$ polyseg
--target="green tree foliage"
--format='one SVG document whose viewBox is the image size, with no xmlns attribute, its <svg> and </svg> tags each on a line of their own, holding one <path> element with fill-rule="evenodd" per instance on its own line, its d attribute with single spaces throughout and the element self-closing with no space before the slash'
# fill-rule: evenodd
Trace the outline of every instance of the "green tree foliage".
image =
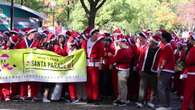
<svg viewBox="0 0 195 110">
<path fill-rule="evenodd" d="M 31 8 L 38 11 L 43 11 L 43 1 L 39 0 L 14 0 L 14 3 L 21 4 Z M 4 1 L 11 2 L 11 0 L 10 0 L 6 0 Z"/>
<path fill-rule="evenodd" d="M 106 1 L 102 7 L 97 11 L 96 16 L 95 23 L 96 27 L 102 28 L 108 30 L 112 30 L 112 28 L 116 26 L 120 27 L 126 31 L 127 32 L 135 32 L 141 29 L 142 28 L 149 28 L 153 30 L 160 28 L 158 27 L 163 25 L 163 26 L 168 29 L 172 29 L 179 25 L 181 25 L 181 22 L 178 22 L 178 15 L 177 10 L 178 4 L 180 5 L 182 4 L 189 3 L 193 0 L 106 0 Z M 56 20 L 57 20 L 61 21 L 63 25 L 69 28 L 77 30 L 82 30 L 86 27 L 88 26 L 88 17 L 90 17 L 86 14 L 86 10 L 82 7 L 80 0 L 55 0 L 57 3 L 56 8 Z M 41 6 L 42 0 L 30 0 L 30 2 L 26 2 L 29 0 L 24 0 L 24 5 L 28 6 L 32 8 L 41 12 L 47 12 L 49 11 L 48 7 Z M 86 6 L 89 10 L 90 4 L 86 2 L 90 1 L 91 0 L 84 0 L 86 3 Z M 71 4 L 66 5 L 65 1 L 75 1 Z M 14 0 L 19 3 L 20 3 L 21 0 Z M 37 4 L 35 5 L 32 4 Z"/>
<path fill-rule="evenodd" d="M 163 25 L 166 29 L 171 29 L 178 25 L 177 18 L 176 9 L 177 5 L 182 3 L 189 2 L 188 0 L 107 0 L 103 7 L 99 10 L 96 16 L 96 26 L 104 29 L 111 30 L 115 26 L 116 26 L 120 27 L 128 32 L 135 32 L 139 30 L 141 29 L 139 28 L 149 28 L 153 30 L 157 29 L 161 26 Z M 80 30 L 87 26 L 87 19 L 84 12 L 84 9 L 81 10 L 81 6 L 79 2 L 77 2 L 72 14 L 75 16 L 71 18 L 72 22 L 70 23 L 71 27 L 72 27 L 76 29 L 80 29 Z"/>
</svg>

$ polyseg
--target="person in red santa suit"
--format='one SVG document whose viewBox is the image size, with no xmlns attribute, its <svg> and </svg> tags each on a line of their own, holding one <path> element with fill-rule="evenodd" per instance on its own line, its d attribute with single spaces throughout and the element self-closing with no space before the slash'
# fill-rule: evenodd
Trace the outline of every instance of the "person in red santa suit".
<svg viewBox="0 0 195 110">
<path fill-rule="evenodd" d="M 121 41 L 115 41 L 116 51 L 116 52 L 112 61 L 113 67 L 114 65 L 117 70 L 118 82 L 118 87 L 119 93 L 116 100 L 115 99 L 113 103 L 114 105 L 125 106 L 127 103 L 127 92 L 128 94 L 127 82 L 129 75 L 130 66 L 129 66 L 132 62 L 131 63 L 132 59 L 132 49 L 128 46 L 127 42 Z"/>
<path fill-rule="evenodd" d="M 71 103 L 77 103 L 82 97 L 82 93 L 80 93 L 81 90 L 84 89 L 84 85 L 83 87 L 82 84 L 78 83 L 68 83 L 68 89 Z M 74 52 L 75 51 L 80 48 L 78 46 L 77 44 L 78 42 L 79 41 L 74 38 L 78 36 L 77 35 L 73 35 L 69 37 L 67 43 L 67 47 L 66 51 L 68 54 L 69 55 L 73 54 Z M 78 91 L 79 93 L 77 93 L 77 89 Z"/>
<path fill-rule="evenodd" d="M 158 106 L 157 110 L 160 109 L 166 108 L 165 109 L 170 107 L 170 101 L 171 83 L 171 77 L 174 75 L 175 71 L 175 61 L 174 52 L 170 43 L 172 39 L 172 37 L 170 33 L 166 31 L 163 31 L 161 35 L 161 42 L 165 45 L 163 46 L 165 47 L 161 48 L 159 64 L 158 69 L 159 67 L 159 71 L 158 78 L 159 76 L 158 85 L 159 102 L 159 108 Z"/>
<path fill-rule="evenodd" d="M 185 61 L 185 77 L 186 75 L 185 79 L 184 92 L 184 96 L 183 101 L 181 106 L 181 110 L 189 110 L 189 107 L 191 103 L 191 100 L 193 105 L 193 110 L 195 110 L 195 102 L 194 98 L 195 94 L 195 83 L 194 85 L 195 79 L 195 59 L 194 55 L 195 51 L 195 35 L 194 32 L 191 36 L 190 34 L 189 41 L 192 46 L 187 54 Z M 192 100 L 193 99 L 193 102 Z"/>
<path fill-rule="evenodd" d="M 137 92 L 139 88 L 139 84 L 138 86 L 139 83 L 136 83 L 138 79 L 139 78 L 137 73 L 136 70 L 137 63 L 139 55 L 137 46 L 135 44 L 135 40 L 134 42 L 135 36 L 130 36 L 127 38 L 128 42 L 129 45 L 132 50 L 132 55 L 133 55 L 132 59 L 132 63 L 130 65 L 131 70 L 130 71 L 130 76 L 128 80 L 128 99 L 131 101 L 137 101 L 137 94 L 138 94 Z"/>
<path fill-rule="evenodd" d="M 132 48 L 136 56 L 132 59 L 134 59 L 133 63 L 134 63 L 133 67 L 133 71 L 131 75 L 130 73 L 131 77 L 129 77 L 130 79 L 130 83 L 132 83 L 128 85 L 130 86 L 129 88 L 129 93 L 130 91 L 129 95 L 132 97 L 130 98 L 132 101 L 136 101 L 138 100 L 140 80 L 140 76 L 138 66 L 138 60 L 139 60 L 138 58 L 140 55 L 141 52 L 142 54 L 148 45 L 147 38 L 148 38 L 146 34 L 143 32 L 141 32 L 137 34 L 137 38 L 134 40 L 136 41 L 135 44 L 136 48 L 134 47 Z M 129 85 L 133 84 L 132 85 L 132 86 Z"/>
<path fill-rule="evenodd" d="M 35 29 L 31 29 L 27 32 L 27 36 L 20 41 L 16 46 L 17 49 L 32 48 L 39 48 L 40 46 L 40 42 L 37 42 L 39 41 L 35 39 L 36 33 L 37 35 L 37 30 Z"/>
<path fill-rule="evenodd" d="M 100 34 L 98 29 L 92 29 L 90 33 L 90 38 L 84 42 L 83 41 L 82 48 L 84 48 L 86 50 L 87 60 L 87 82 L 86 86 L 87 90 L 87 95 L 88 103 L 93 103 L 97 104 L 100 99 L 99 81 L 100 74 L 99 71 L 102 67 L 101 62 L 104 55 L 104 46 L 101 40 Z"/>
<path fill-rule="evenodd" d="M 114 41 L 119 41 L 117 40 L 122 39 L 123 35 L 121 30 L 120 28 L 116 28 L 112 33 L 112 41 L 108 48 L 109 52 L 108 50 L 108 58 L 109 56 L 111 60 L 115 54 L 116 50 L 116 47 Z M 116 100 L 118 96 L 119 92 L 118 87 L 118 77 L 117 72 L 118 72 L 116 68 L 108 68 L 111 70 L 112 74 L 112 84 L 113 96 L 114 100 Z"/>
<path fill-rule="evenodd" d="M 67 52 L 67 46 L 65 45 L 66 43 L 65 37 L 63 35 L 59 35 L 58 38 L 57 43 L 54 45 L 53 50 L 54 52 L 62 56 L 67 56 L 68 55 Z M 63 87 L 63 83 L 56 83 L 54 87 L 53 91 L 51 95 L 51 100 L 54 101 L 59 101 L 60 100 Z"/>
<path fill-rule="evenodd" d="M 173 81 L 173 88 L 177 95 L 182 97 L 183 93 L 182 95 L 182 90 L 183 86 L 182 86 L 183 84 L 181 78 L 180 80 L 180 76 L 183 72 L 184 67 L 184 63 L 186 54 L 185 48 L 182 42 L 183 41 L 179 41 L 178 43 L 177 41 L 177 47 L 174 52 L 176 64 L 176 70 L 175 75 Z"/>
<path fill-rule="evenodd" d="M 105 32 L 103 41 L 104 45 L 104 49 L 105 55 L 104 55 L 102 64 L 103 66 L 102 70 L 100 74 L 101 74 L 100 79 L 101 80 L 100 85 L 101 96 L 105 97 L 106 95 L 106 97 L 108 96 L 112 96 L 114 95 L 110 93 L 114 93 L 112 91 L 112 69 L 109 68 L 109 65 L 111 65 L 111 61 L 113 57 L 112 53 L 111 55 L 111 51 L 110 47 L 112 42 L 112 39 L 109 33 L 106 33 Z M 109 56 L 110 55 L 112 56 Z"/>
<path fill-rule="evenodd" d="M 1 90 L 3 97 L 6 102 L 9 101 L 10 101 L 10 99 L 12 95 L 12 91 L 16 92 L 15 91 L 12 87 L 14 87 L 12 86 L 17 84 L 15 83 L 2 83 L 1 86 Z M 6 43 L 3 47 L 2 49 L 6 50 L 10 49 L 14 49 L 15 45 L 18 43 L 19 39 L 19 37 L 17 35 L 13 35 L 12 37 L 11 35 L 8 41 L 6 41 Z"/>
<path fill-rule="evenodd" d="M 154 99 L 156 99 L 158 95 L 157 92 L 157 75 L 158 63 L 160 56 L 160 49 L 159 45 L 161 38 L 160 40 L 160 36 L 156 35 L 155 35 L 151 37 L 149 41 L 150 41 L 149 44 L 140 51 L 138 63 L 138 68 L 140 76 L 140 82 L 139 95 L 138 102 L 136 103 L 138 107 L 143 107 L 144 105 L 145 102 L 149 107 L 154 108 L 154 104 L 153 103 Z M 151 87 L 153 93 L 154 98 L 148 101 L 148 100 L 144 98 L 147 96 L 147 90 Z"/>
<path fill-rule="evenodd" d="M 24 82 L 20 83 L 20 98 L 21 100 L 25 100 L 27 98 L 32 98 L 32 101 L 35 101 L 39 88 L 39 83 L 33 82 Z M 32 48 L 36 48 L 35 49 L 40 47 L 40 42 L 38 40 L 37 41 L 35 37 L 37 33 L 36 29 L 31 29 L 27 32 L 27 36 L 22 39 L 16 46 L 16 49 Z"/>
</svg>

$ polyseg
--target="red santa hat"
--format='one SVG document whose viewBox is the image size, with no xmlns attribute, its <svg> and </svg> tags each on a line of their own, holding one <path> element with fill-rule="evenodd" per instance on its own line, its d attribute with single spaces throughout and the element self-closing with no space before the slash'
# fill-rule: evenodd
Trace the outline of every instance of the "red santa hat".
<svg viewBox="0 0 195 110">
<path fill-rule="evenodd" d="M 49 30 L 44 30 L 43 33 L 47 35 L 50 33 Z"/>
<path fill-rule="evenodd" d="M 159 42 L 160 44 L 161 38 L 159 35 L 155 35 L 150 38 L 153 42 L 154 42 L 158 44 Z"/>
<path fill-rule="evenodd" d="M 65 38 L 65 33 L 62 33 L 62 32 L 57 35 L 59 36 L 64 36 Z"/>
<path fill-rule="evenodd" d="M 89 35 L 90 31 L 94 28 L 88 27 L 84 30 L 83 34 L 84 33 Z"/>
<path fill-rule="evenodd" d="M 146 39 L 148 38 L 147 34 L 145 32 L 141 32 L 138 34 L 141 38 L 142 37 Z"/>
<path fill-rule="evenodd" d="M 77 42 L 81 41 L 80 40 L 80 33 L 79 33 L 75 31 L 74 30 L 72 36 L 74 37 Z"/>
<path fill-rule="evenodd" d="M 29 31 L 28 29 L 27 35 L 31 35 L 29 34 L 34 33 L 38 31 L 35 29 L 30 29 Z"/>
<path fill-rule="evenodd" d="M 99 29 L 95 29 L 95 28 L 91 30 L 89 34 L 91 37 L 95 32 L 99 32 Z"/>
<path fill-rule="evenodd" d="M 122 35 L 122 32 L 120 28 L 117 28 L 113 31 L 112 35 L 115 36 Z"/>
<path fill-rule="evenodd" d="M 25 28 L 21 30 L 26 33 L 28 32 L 28 31 L 32 29 L 33 28 Z"/>
<path fill-rule="evenodd" d="M 56 36 L 52 33 L 51 32 L 48 34 L 47 41 L 47 42 L 54 41 L 56 38 Z"/>
<path fill-rule="evenodd" d="M 11 34 L 18 34 L 19 30 L 15 28 L 16 29 L 11 30 L 10 33 Z"/>
<path fill-rule="evenodd" d="M 68 30 L 67 32 L 66 30 L 66 35 L 69 36 L 71 36 L 72 32 Z"/>
<path fill-rule="evenodd" d="M 67 45 L 76 46 L 77 44 L 74 37 L 72 36 L 70 36 L 67 41 Z"/>
<path fill-rule="evenodd" d="M 16 34 L 15 36 L 9 37 L 9 41 L 13 44 L 16 45 L 18 43 L 19 39 L 19 38 Z"/>
</svg>

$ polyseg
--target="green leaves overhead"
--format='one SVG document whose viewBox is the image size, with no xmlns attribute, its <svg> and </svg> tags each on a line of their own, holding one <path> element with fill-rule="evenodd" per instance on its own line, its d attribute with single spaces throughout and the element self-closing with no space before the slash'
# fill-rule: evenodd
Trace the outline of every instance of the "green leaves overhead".
<svg viewBox="0 0 195 110">
<path fill-rule="evenodd" d="M 189 3 L 193 0 L 106 0 L 105 4 L 97 11 L 95 24 L 97 25 L 95 26 L 110 31 L 113 27 L 118 26 L 125 30 L 127 32 L 134 32 L 139 31 L 141 27 L 144 28 L 149 28 L 153 30 L 155 30 L 159 28 L 159 26 L 163 25 L 166 29 L 171 29 L 181 24 L 181 22 L 178 22 L 178 14 L 177 9 L 178 5 L 185 4 L 185 3 Z M 83 30 L 88 24 L 88 18 L 87 20 L 88 15 L 86 15 L 85 11 L 82 6 L 80 2 L 79 1 L 81 0 L 54 0 L 58 3 L 56 3 L 56 8 L 58 8 L 58 11 L 56 11 L 56 19 L 62 22 L 62 23 L 65 27 L 70 28 L 77 30 Z M 26 2 L 29 0 L 24 0 L 24 5 L 26 5 L 32 8 L 41 12 L 43 12 L 48 8 L 41 8 L 42 2 L 45 0 L 31 0 L 31 2 Z M 89 7 L 88 0 L 84 0 L 89 10 Z M 68 1 L 71 1 L 71 4 L 67 5 Z M 20 3 L 20 0 L 16 0 L 16 2 Z M 37 4 L 38 5 L 33 5 L 33 4 Z"/>
<path fill-rule="evenodd" d="M 169 29 L 174 28 L 178 23 L 176 19 L 177 19 L 176 8 L 177 4 L 188 2 L 188 0 L 107 0 L 103 7 L 99 10 L 96 16 L 96 26 L 104 29 L 111 30 L 114 26 L 118 26 L 124 29 L 128 32 L 135 32 L 141 28 L 139 27 L 145 28 L 149 28 L 154 30 L 159 28 L 162 24 L 165 28 Z M 78 22 L 76 23 L 73 22 L 73 24 L 80 24 L 81 22 L 82 26 L 81 29 L 87 25 L 83 20 L 87 20 L 85 15 L 84 17 L 83 15 L 84 11 L 82 8 L 83 14 L 80 9 L 78 7 L 74 9 L 74 13 L 77 13 L 77 15 L 81 20 L 73 20 Z M 76 26 L 78 30 L 78 28 L 80 27 Z M 78 14 L 77 12 L 76 10 L 78 10 Z M 72 23 L 69 24 L 72 25 Z M 75 27 L 75 26 L 76 25 L 72 26 Z M 76 19 L 78 18 L 73 18 Z"/>
</svg>

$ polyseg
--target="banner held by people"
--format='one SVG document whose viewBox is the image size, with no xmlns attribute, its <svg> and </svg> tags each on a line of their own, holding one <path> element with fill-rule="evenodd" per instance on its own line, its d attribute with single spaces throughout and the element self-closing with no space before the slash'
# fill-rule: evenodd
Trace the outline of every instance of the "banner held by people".
<svg viewBox="0 0 195 110">
<path fill-rule="evenodd" d="M 15 82 L 35 81 L 38 82 L 85 82 L 86 80 L 86 57 L 85 53 L 83 49 L 77 50 L 70 55 L 65 57 L 56 54 L 50 51 L 35 49 L 17 49 L 13 50 L 1 50 L 0 53 L 0 83 Z"/>
</svg>

